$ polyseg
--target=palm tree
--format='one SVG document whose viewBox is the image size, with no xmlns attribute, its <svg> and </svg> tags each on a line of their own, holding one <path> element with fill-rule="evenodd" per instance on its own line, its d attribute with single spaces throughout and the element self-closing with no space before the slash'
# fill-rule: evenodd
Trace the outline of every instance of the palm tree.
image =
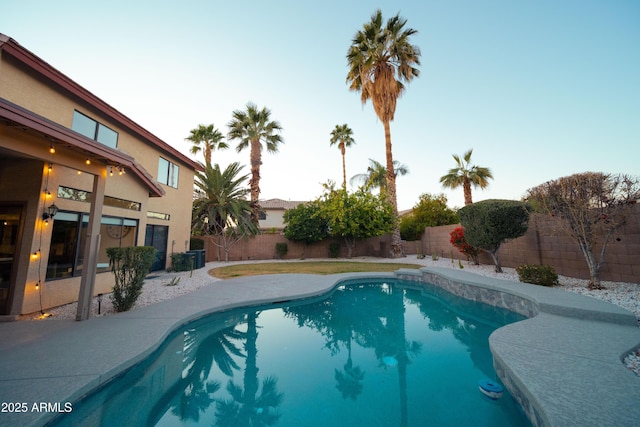
<svg viewBox="0 0 640 427">
<path fill-rule="evenodd" d="M 214 123 L 206 126 L 201 124 L 196 129 L 192 129 L 189 136 L 184 140 L 192 142 L 191 153 L 194 154 L 198 154 L 202 149 L 205 160 L 205 164 L 211 164 L 211 153 L 216 149 L 225 149 L 229 148 L 228 144 L 223 141 L 224 135 L 219 130 L 215 128 Z"/>
<path fill-rule="evenodd" d="M 271 112 L 266 107 L 260 110 L 254 103 L 248 103 L 246 107 L 246 111 L 236 110 L 233 113 L 233 118 L 228 124 L 229 129 L 228 138 L 232 140 L 239 140 L 237 147 L 237 152 L 241 152 L 245 148 L 250 147 L 250 156 L 251 174 L 250 187 L 251 201 L 253 205 L 252 220 L 257 225 L 260 208 L 258 201 L 260 193 L 259 180 L 260 182 L 260 171 L 263 143 L 268 152 L 275 153 L 278 151 L 278 144 L 283 143 L 283 140 L 279 133 L 283 129 L 278 122 L 270 120 Z"/>
<path fill-rule="evenodd" d="M 378 161 L 372 159 L 368 159 L 370 164 L 367 168 L 367 172 L 366 173 L 354 175 L 350 180 L 351 185 L 358 182 L 363 183 L 364 189 L 368 191 L 375 187 L 379 188 L 380 194 L 385 194 L 387 186 L 386 173 L 386 167 Z M 394 159 L 394 173 L 395 177 L 399 176 L 403 176 L 409 173 L 408 165 L 402 164 L 398 161 Z"/>
<path fill-rule="evenodd" d="M 338 144 L 338 148 L 340 149 L 342 157 L 343 181 L 343 187 L 346 191 L 346 171 L 345 158 L 346 148 L 356 143 L 355 142 L 352 136 L 353 134 L 352 130 L 348 127 L 347 123 L 342 125 L 336 125 L 335 128 L 331 133 L 330 145 Z"/>
<path fill-rule="evenodd" d="M 355 34 L 347 54 L 348 70 L 347 80 L 350 90 L 360 92 L 363 105 L 371 99 L 376 114 L 384 125 L 386 153 L 387 185 L 387 198 L 397 216 L 396 188 L 390 128 L 390 123 L 394 118 L 397 100 L 405 89 L 404 83 L 408 83 L 415 77 L 419 77 L 419 70 L 413 65 L 420 65 L 420 49 L 410 43 L 408 38 L 418 32 L 411 28 L 404 28 L 407 20 L 397 15 L 391 18 L 383 25 L 382 11 L 378 9 L 372 16 L 370 22 L 365 23 L 362 29 Z M 392 233 L 391 248 L 391 257 L 403 256 L 399 227 L 397 223 Z"/>
<path fill-rule="evenodd" d="M 195 182 L 196 190 L 194 198 L 192 214 L 192 232 L 201 232 L 218 236 L 218 247 L 223 247 L 227 255 L 231 245 L 244 235 L 252 235 L 258 233 L 257 225 L 251 221 L 253 206 L 246 198 L 250 190 L 243 186 L 249 175 L 238 176 L 243 168 L 238 162 L 233 162 L 223 172 L 218 164 L 212 165 L 203 165 L 203 171 L 196 171 Z"/>
<path fill-rule="evenodd" d="M 456 162 L 456 167 L 449 170 L 448 173 L 440 178 L 440 182 L 444 188 L 449 188 L 454 189 L 462 185 L 464 193 L 465 205 L 472 204 L 472 199 L 471 186 L 478 187 L 482 189 L 486 188 L 489 184 L 488 180 L 494 178 L 489 168 L 471 165 L 470 162 L 473 149 L 469 149 L 464 155 L 462 159 L 454 153 L 453 157 Z"/>
</svg>

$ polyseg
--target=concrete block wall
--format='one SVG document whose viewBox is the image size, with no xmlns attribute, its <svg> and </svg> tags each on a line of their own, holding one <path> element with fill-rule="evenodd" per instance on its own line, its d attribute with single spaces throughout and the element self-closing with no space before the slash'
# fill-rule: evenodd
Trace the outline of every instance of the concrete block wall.
<svg viewBox="0 0 640 427">
<path fill-rule="evenodd" d="M 559 275 L 588 279 L 589 273 L 584 257 L 573 240 L 558 230 L 558 219 L 536 214 L 532 214 L 527 234 L 519 238 L 504 243 L 498 253 L 502 267 L 516 267 L 523 264 L 548 265 L 553 267 Z M 640 204 L 630 206 L 626 223 L 612 237 L 607 247 L 604 264 L 601 271 L 601 280 L 640 283 Z M 276 243 L 287 243 L 288 252 L 284 259 L 319 258 L 329 258 L 329 245 L 336 241 L 340 246 L 339 258 L 347 258 L 347 247 L 342 239 L 329 239 L 309 245 L 288 240 L 281 234 L 263 234 L 234 244 L 229 255 L 229 260 L 264 260 L 277 258 L 275 247 Z M 460 224 L 427 228 L 421 240 L 414 242 L 403 242 L 403 248 L 406 254 L 421 254 L 465 260 L 465 256 L 449 243 L 451 231 Z M 390 246 L 390 235 L 357 241 L 352 256 L 386 257 Z M 205 238 L 207 261 L 217 261 L 218 251 L 211 238 Z M 494 264 L 489 254 L 481 254 L 479 258 L 481 264 Z M 224 260 L 224 251 L 220 249 L 220 259 Z M 600 249 L 598 246 L 596 253 L 598 257 Z"/>
</svg>

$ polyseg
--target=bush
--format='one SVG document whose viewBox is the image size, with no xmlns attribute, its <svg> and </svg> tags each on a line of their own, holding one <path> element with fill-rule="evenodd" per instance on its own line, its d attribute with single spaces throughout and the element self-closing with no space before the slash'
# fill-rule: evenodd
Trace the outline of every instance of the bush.
<svg viewBox="0 0 640 427">
<path fill-rule="evenodd" d="M 480 250 L 468 244 L 465 239 L 464 234 L 464 230 L 462 227 L 458 227 L 450 232 L 450 243 L 458 249 L 461 253 L 465 255 L 473 261 L 475 265 L 479 264 L 478 258 Z"/>
<path fill-rule="evenodd" d="M 204 240 L 197 238 L 191 238 L 190 241 L 190 250 L 203 250 L 204 248 Z"/>
<path fill-rule="evenodd" d="M 181 253 L 175 253 L 171 254 L 171 265 L 169 269 L 171 271 L 179 272 L 186 271 L 192 271 L 194 268 L 194 260 L 193 255 L 185 253 L 179 252 Z"/>
<path fill-rule="evenodd" d="M 148 246 L 141 247 L 127 247 L 107 248 L 106 251 L 110 261 L 110 265 L 115 277 L 115 283 L 111 297 L 114 309 L 118 312 L 128 311 L 134 306 L 142 291 L 143 282 L 145 277 L 148 273 L 155 259 L 156 253 L 155 248 Z"/>
<path fill-rule="evenodd" d="M 502 243 L 524 235 L 528 228 L 529 212 L 526 205 L 522 202 L 510 200 L 486 200 L 464 206 L 458 211 L 466 242 L 475 247 L 487 252 L 493 258 L 496 272 L 502 272 L 498 256 L 498 251 Z"/>
<path fill-rule="evenodd" d="M 339 256 L 340 251 L 340 247 L 339 243 L 335 242 L 331 242 L 329 246 L 329 257 L 332 258 L 338 258 Z"/>
<path fill-rule="evenodd" d="M 275 245 L 276 253 L 279 259 L 281 259 L 285 257 L 288 252 L 288 247 L 287 243 L 276 243 Z"/>
<path fill-rule="evenodd" d="M 552 267 L 543 265 L 521 265 L 516 268 L 520 282 L 550 287 L 559 285 L 558 276 Z"/>
</svg>

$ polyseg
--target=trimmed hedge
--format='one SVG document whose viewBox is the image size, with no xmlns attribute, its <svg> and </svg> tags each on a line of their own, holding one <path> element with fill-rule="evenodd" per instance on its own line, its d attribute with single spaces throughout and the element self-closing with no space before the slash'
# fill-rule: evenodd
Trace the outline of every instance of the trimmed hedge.
<svg viewBox="0 0 640 427">
<path fill-rule="evenodd" d="M 559 285 L 558 276 L 552 267 L 543 265 L 523 265 L 516 267 L 516 269 L 520 282 L 550 287 Z"/>
</svg>

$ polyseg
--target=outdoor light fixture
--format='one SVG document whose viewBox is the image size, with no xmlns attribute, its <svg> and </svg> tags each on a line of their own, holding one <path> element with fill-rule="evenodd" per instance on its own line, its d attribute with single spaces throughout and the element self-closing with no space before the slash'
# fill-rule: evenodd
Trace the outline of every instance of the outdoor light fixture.
<svg viewBox="0 0 640 427">
<path fill-rule="evenodd" d="M 50 146 L 49 151 L 51 154 L 55 154 L 55 148 L 53 144 L 54 143 L 50 143 Z"/>
<path fill-rule="evenodd" d="M 51 172 L 53 167 L 53 164 L 51 163 L 49 163 L 48 167 L 48 171 Z"/>
<path fill-rule="evenodd" d="M 42 215 L 43 220 L 48 221 L 48 219 L 53 218 L 58 212 L 58 207 L 57 207 L 54 202 L 53 204 L 49 206 L 45 212 Z"/>
<path fill-rule="evenodd" d="M 109 168 L 109 176 L 111 176 L 112 178 L 113 174 L 113 168 L 111 165 Z"/>
<path fill-rule="evenodd" d="M 126 173 L 125 170 L 126 169 L 122 166 L 119 166 L 118 169 L 118 173 L 120 176 Z"/>
<path fill-rule="evenodd" d="M 91 162 L 90 158 L 87 158 L 85 162 L 88 166 L 89 164 L 90 166 Z"/>
</svg>

